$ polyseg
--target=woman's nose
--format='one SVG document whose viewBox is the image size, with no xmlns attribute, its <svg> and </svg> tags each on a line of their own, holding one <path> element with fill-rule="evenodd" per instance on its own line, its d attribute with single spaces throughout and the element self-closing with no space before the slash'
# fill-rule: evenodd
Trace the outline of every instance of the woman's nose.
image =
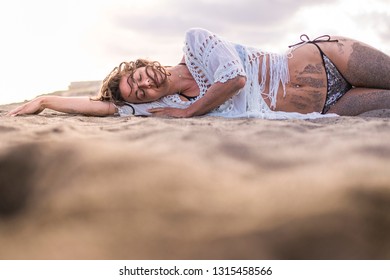
<svg viewBox="0 0 390 280">
<path fill-rule="evenodd" d="M 146 88 L 151 88 L 152 84 L 150 80 L 151 79 L 147 79 L 143 81 L 142 84 L 139 84 L 139 87 Z"/>
</svg>

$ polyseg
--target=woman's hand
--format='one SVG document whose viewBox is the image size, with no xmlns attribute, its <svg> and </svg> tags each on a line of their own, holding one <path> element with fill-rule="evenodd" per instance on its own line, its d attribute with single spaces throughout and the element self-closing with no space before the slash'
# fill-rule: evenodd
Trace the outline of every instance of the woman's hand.
<svg viewBox="0 0 390 280">
<path fill-rule="evenodd" d="M 38 97 L 14 109 L 7 113 L 7 116 L 14 116 L 28 114 L 38 114 L 44 110 L 45 109 L 43 105 L 43 99 L 42 97 Z"/>
<path fill-rule="evenodd" d="M 192 117 L 188 114 L 188 110 L 186 109 L 184 109 L 167 107 L 165 108 L 154 108 L 147 110 L 153 115 L 151 116 L 164 117 L 183 118 L 187 118 Z"/>
</svg>

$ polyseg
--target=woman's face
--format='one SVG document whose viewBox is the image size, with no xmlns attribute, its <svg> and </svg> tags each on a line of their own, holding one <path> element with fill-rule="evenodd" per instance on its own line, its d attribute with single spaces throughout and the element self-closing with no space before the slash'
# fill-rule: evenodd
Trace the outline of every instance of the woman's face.
<svg viewBox="0 0 390 280">
<path fill-rule="evenodd" d="M 122 98 L 126 101 L 130 103 L 145 103 L 155 101 L 166 95 L 167 82 L 165 80 L 164 82 L 165 76 L 160 72 L 150 68 L 142 67 L 136 69 L 132 75 L 128 74 L 122 77 L 120 81 L 119 88 Z"/>
</svg>

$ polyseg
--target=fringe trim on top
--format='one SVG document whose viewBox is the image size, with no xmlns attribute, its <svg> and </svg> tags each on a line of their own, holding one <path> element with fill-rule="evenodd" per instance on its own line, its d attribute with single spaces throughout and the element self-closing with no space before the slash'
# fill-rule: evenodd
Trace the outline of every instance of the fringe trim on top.
<svg viewBox="0 0 390 280">
<path fill-rule="evenodd" d="M 270 53 L 265 55 L 263 60 L 262 71 L 262 81 L 260 86 L 262 92 L 270 101 L 270 107 L 274 110 L 276 107 L 278 90 L 281 83 L 283 90 L 283 96 L 286 96 L 286 85 L 289 81 L 288 59 L 286 54 L 280 54 Z M 269 60 L 269 92 L 265 94 L 265 88 L 267 73 L 266 69 L 267 61 L 267 56 Z"/>
</svg>

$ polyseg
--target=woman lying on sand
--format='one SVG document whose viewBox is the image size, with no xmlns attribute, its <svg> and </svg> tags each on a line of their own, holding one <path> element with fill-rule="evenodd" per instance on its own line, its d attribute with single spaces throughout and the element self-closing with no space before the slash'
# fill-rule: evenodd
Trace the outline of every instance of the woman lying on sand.
<svg viewBox="0 0 390 280">
<path fill-rule="evenodd" d="M 140 59 L 134 62 L 123 62 L 106 77 L 97 98 L 81 97 L 65 97 L 47 96 L 39 97 L 11 111 L 7 115 L 36 114 L 47 108 L 62 112 L 101 116 L 118 114 L 122 116 L 133 115 L 147 115 L 183 118 L 205 115 L 228 117 L 295 118 L 319 117 L 332 113 L 340 115 L 357 115 L 367 111 L 378 109 L 390 109 L 390 57 L 383 53 L 361 42 L 343 37 L 323 36 L 311 41 L 306 35 L 301 35 L 301 42 L 290 47 L 289 51 L 283 54 L 276 54 L 229 42 L 204 29 L 191 29 L 186 33 L 183 59 L 178 65 L 171 67 L 163 67 L 159 63 Z"/>
</svg>

